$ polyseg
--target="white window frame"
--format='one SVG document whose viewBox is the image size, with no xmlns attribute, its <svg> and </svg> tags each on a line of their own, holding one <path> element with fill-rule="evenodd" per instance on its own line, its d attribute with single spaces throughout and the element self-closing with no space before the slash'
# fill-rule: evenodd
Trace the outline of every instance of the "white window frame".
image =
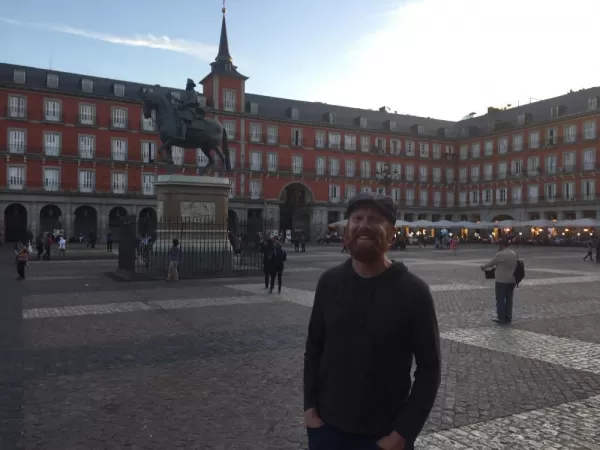
<svg viewBox="0 0 600 450">
<path fill-rule="evenodd" d="M 595 120 L 592 120 L 584 122 L 583 126 L 584 132 L 584 139 L 595 139 L 596 137 L 596 122 Z"/>
<path fill-rule="evenodd" d="M 250 169 L 252 171 L 262 171 L 262 153 L 258 151 L 252 151 L 250 157 L 251 155 L 251 159 L 250 164 L 251 164 Z"/>
<path fill-rule="evenodd" d="M 236 109 L 236 92 L 235 90 L 227 89 L 223 89 L 223 110 L 225 111 L 234 112 Z"/>
<path fill-rule="evenodd" d="M 337 158 L 329 158 L 329 175 L 332 176 L 339 176 L 340 174 L 340 160 Z"/>
<path fill-rule="evenodd" d="M 183 148 L 178 146 L 172 146 L 172 158 L 174 162 L 174 165 L 178 165 L 180 166 L 184 164 L 185 158 L 185 153 Z"/>
<path fill-rule="evenodd" d="M 303 156 L 301 155 L 292 155 L 291 161 L 292 163 L 292 173 L 295 174 L 302 174 L 303 170 Z"/>
<path fill-rule="evenodd" d="M 325 157 L 321 156 L 317 156 L 315 159 L 315 165 L 316 175 L 320 176 L 324 176 L 326 173 L 326 162 Z"/>
<path fill-rule="evenodd" d="M 267 170 L 270 172 L 277 172 L 278 170 L 278 154 L 275 152 L 269 152 L 267 155 Z"/>
<path fill-rule="evenodd" d="M 115 96 L 120 97 L 124 97 L 125 95 L 125 85 L 123 84 L 118 83 L 113 85 L 113 92 Z"/>
<path fill-rule="evenodd" d="M 127 129 L 128 127 L 127 109 L 114 107 L 111 110 L 111 127 L 117 129 Z"/>
<path fill-rule="evenodd" d="M 26 81 L 26 71 L 21 69 L 14 69 L 13 72 L 13 82 L 15 83 L 24 84 Z"/>
<path fill-rule="evenodd" d="M 141 154 L 142 163 L 146 164 L 150 164 L 155 161 L 156 157 L 156 151 L 157 147 L 156 142 L 152 141 L 141 141 L 141 148 L 142 156 Z"/>
<path fill-rule="evenodd" d="M 57 132 L 48 131 L 44 133 L 44 155 L 47 156 L 56 157 L 60 156 L 61 150 L 62 139 L 62 135 Z"/>
<path fill-rule="evenodd" d="M 146 118 L 142 112 L 141 114 L 141 118 L 142 130 L 152 132 L 156 131 L 155 128 L 155 124 L 156 112 L 153 108 L 150 118 Z"/>
<path fill-rule="evenodd" d="M 596 149 L 584 149 L 583 156 L 583 167 L 584 171 L 594 170 L 596 165 Z"/>
<path fill-rule="evenodd" d="M 348 159 L 346 160 L 345 161 L 345 173 L 346 177 L 355 177 L 356 175 L 356 167 L 355 160 L 352 160 Z"/>
<path fill-rule="evenodd" d="M 345 187 L 345 198 L 347 202 L 349 200 L 356 195 L 356 185 L 351 184 L 347 184 Z"/>
<path fill-rule="evenodd" d="M 142 173 L 142 180 L 141 189 L 143 195 L 151 196 L 155 196 L 155 185 L 157 177 L 155 173 Z"/>
<path fill-rule="evenodd" d="M 13 118 L 24 119 L 27 115 L 27 99 L 25 96 L 15 95 L 8 95 L 8 117 Z"/>
<path fill-rule="evenodd" d="M 127 172 L 116 171 L 111 173 L 111 192 L 114 194 L 122 194 L 120 195 L 126 194 L 127 190 Z"/>
<path fill-rule="evenodd" d="M 83 92 L 92 93 L 94 85 L 93 80 L 86 78 L 85 78 L 81 80 L 81 87 Z"/>
<path fill-rule="evenodd" d="M 55 122 L 61 122 L 62 113 L 62 106 L 60 101 L 55 99 L 44 99 L 44 121 Z"/>
<path fill-rule="evenodd" d="M 368 152 L 370 148 L 370 136 L 361 136 L 360 139 L 360 150 L 364 152 Z"/>
<path fill-rule="evenodd" d="M 79 158 L 84 159 L 91 159 L 95 158 L 96 140 L 95 136 L 91 135 L 80 134 L 78 137 L 79 154 Z"/>
<path fill-rule="evenodd" d="M 10 190 L 24 190 L 26 185 L 26 167 L 21 165 L 9 165 L 7 171 L 7 188 Z"/>
<path fill-rule="evenodd" d="M 268 125 L 267 128 L 267 144 L 272 145 L 277 145 L 278 143 L 278 127 L 274 125 Z"/>
<path fill-rule="evenodd" d="M 349 150 L 356 150 L 356 136 L 347 134 L 345 135 L 344 136 L 344 149 Z"/>
<path fill-rule="evenodd" d="M 59 167 L 43 167 L 43 174 L 44 178 L 43 180 L 44 186 L 44 190 L 48 192 L 56 192 L 60 191 L 61 172 Z"/>
<path fill-rule="evenodd" d="M 341 193 L 340 186 L 336 184 L 330 184 L 328 190 L 329 202 L 332 203 L 339 203 L 341 200 Z"/>
<path fill-rule="evenodd" d="M 250 126 L 250 142 L 257 143 L 261 143 L 262 135 L 262 125 L 257 123 L 251 123 Z"/>
<path fill-rule="evenodd" d="M 94 170 L 86 169 L 80 169 L 78 172 L 78 180 L 79 192 L 84 193 L 94 193 L 96 184 L 95 181 L 95 174 Z"/>
<path fill-rule="evenodd" d="M 262 194 L 262 185 L 261 180 L 253 179 L 251 179 L 249 183 L 250 193 L 250 198 L 254 200 L 257 200 L 261 198 Z"/>
<path fill-rule="evenodd" d="M 27 145 L 27 134 L 26 130 L 20 129 L 8 128 L 8 150 L 10 154 L 25 154 Z"/>
<path fill-rule="evenodd" d="M 111 143 L 111 156 L 113 161 L 127 161 L 127 155 L 128 149 L 127 140 L 122 138 L 112 138 Z"/>
<path fill-rule="evenodd" d="M 92 125 L 92 126 L 96 124 L 96 107 L 94 104 L 84 103 L 79 103 L 79 123 L 83 125 Z M 88 110 L 89 107 L 89 112 Z"/>
<path fill-rule="evenodd" d="M 303 145 L 303 133 L 301 128 L 293 128 L 291 131 L 291 145 L 294 146 L 299 147 Z"/>
</svg>

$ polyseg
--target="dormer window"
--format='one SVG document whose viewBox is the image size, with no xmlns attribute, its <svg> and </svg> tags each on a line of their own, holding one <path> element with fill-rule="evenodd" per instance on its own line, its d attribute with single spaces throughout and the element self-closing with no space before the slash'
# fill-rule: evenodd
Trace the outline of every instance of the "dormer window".
<svg viewBox="0 0 600 450">
<path fill-rule="evenodd" d="M 58 75 L 54 74 L 47 74 L 47 87 L 52 88 L 58 88 L 59 83 L 59 79 Z"/>
<path fill-rule="evenodd" d="M 324 118 L 327 123 L 331 124 L 335 124 L 335 114 L 331 112 L 329 112 L 324 114 Z"/>
<path fill-rule="evenodd" d="M 598 108 L 598 97 L 592 97 L 588 99 L 588 110 L 594 110 Z"/>
<path fill-rule="evenodd" d="M 23 70 L 19 69 L 15 69 L 13 73 L 13 81 L 16 83 L 21 83 L 21 84 L 26 82 L 26 72 Z"/>
<path fill-rule="evenodd" d="M 518 125 L 524 125 L 526 121 L 526 115 L 523 113 L 518 115 L 517 120 Z"/>
<path fill-rule="evenodd" d="M 562 105 L 557 105 L 559 106 L 552 107 L 551 110 L 551 117 L 553 118 L 563 116 L 566 114 L 566 107 Z"/>
<path fill-rule="evenodd" d="M 248 106 L 248 110 L 250 114 L 254 114 L 254 115 L 258 114 L 258 103 L 256 102 L 249 102 Z"/>
<path fill-rule="evenodd" d="M 172 97 L 178 100 L 180 100 L 180 92 L 175 91 L 171 91 L 170 94 Z"/>
<path fill-rule="evenodd" d="M 93 91 L 93 80 L 89 79 L 82 79 L 81 82 L 81 87 L 84 92 L 88 93 L 92 93 Z"/>
<path fill-rule="evenodd" d="M 419 125 L 418 124 L 417 129 L 418 134 L 424 134 L 425 132 L 425 126 L 423 125 Z"/>
<path fill-rule="evenodd" d="M 122 84 L 114 84 L 113 87 L 113 91 L 114 95 L 120 97 L 124 97 L 125 93 L 125 86 Z"/>
<path fill-rule="evenodd" d="M 359 121 L 360 128 L 366 128 L 367 126 L 367 118 L 365 117 L 361 117 L 360 116 Z"/>
<path fill-rule="evenodd" d="M 389 121 L 389 130 L 392 131 L 396 130 L 397 126 L 396 122 L 394 121 Z"/>
<path fill-rule="evenodd" d="M 299 112 L 298 108 L 294 107 L 290 107 L 292 108 L 289 108 L 288 113 L 289 118 L 293 120 L 299 120 Z"/>
</svg>

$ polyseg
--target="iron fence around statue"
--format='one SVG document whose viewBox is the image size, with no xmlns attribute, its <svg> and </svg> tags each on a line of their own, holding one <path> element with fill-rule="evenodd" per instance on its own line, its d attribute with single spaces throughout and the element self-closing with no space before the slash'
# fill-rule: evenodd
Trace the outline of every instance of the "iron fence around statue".
<svg viewBox="0 0 600 450">
<path fill-rule="evenodd" d="M 227 219 L 221 221 L 207 217 L 194 218 L 158 219 L 154 234 L 140 233 L 136 235 L 134 230 L 141 230 L 146 228 L 130 221 L 123 221 L 121 235 L 128 237 L 126 243 L 121 240 L 119 258 L 119 272 L 123 278 L 136 279 L 165 279 L 171 261 L 178 261 L 179 278 L 233 277 L 262 274 L 263 270 L 260 241 L 265 232 L 271 229 L 271 223 L 260 219 L 232 222 Z"/>
</svg>

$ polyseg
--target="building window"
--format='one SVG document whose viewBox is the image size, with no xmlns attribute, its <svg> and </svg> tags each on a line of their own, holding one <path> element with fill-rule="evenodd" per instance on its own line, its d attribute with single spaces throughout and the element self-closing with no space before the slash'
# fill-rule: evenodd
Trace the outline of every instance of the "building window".
<svg viewBox="0 0 600 450">
<path fill-rule="evenodd" d="M 489 140 L 484 142 L 484 152 L 485 156 L 492 156 L 493 154 L 493 141 Z"/>
<path fill-rule="evenodd" d="M 500 179 L 504 179 L 507 177 L 508 167 L 506 162 L 502 162 L 498 163 L 498 178 Z"/>
<path fill-rule="evenodd" d="M 320 156 L 316 157 L 315 164 L 316 174 L 320 176 L 326 175 L 325 174 L 325 169 L 326 171 L 325 162 L 325 158 Z"/>
<path fill-rule="evenodd" d="M 127 110 L 120 108 L 112 108 L 112 127 L 122 129 L 127 128 Z"/>
<path fill-rule="evenodd" d="M 89 193 L 93 192 L 95 187 L 95 175 L 94 171 L 90 170 L 79 170 L 79 192 Z"/>
<path fill-rule="evenodd" d="M 557 159 L 555 155 L 547 155 L 545 161 L 545 170 L 546 174 L 552 174 L 556 173 L 557 165 Z"/>
<path fill-rule="evenodd" d="M 340 174 L 340 168 L 339 159 L 335 158 L 330 158 L 329 161 L 329 174 L 332 176 L 339 176 Z"/>
<path fill-rule="evenodd" d="M 529 157 L 527 163 L 527 171 L 528 175 L 537 175 L 539 172 L 539 159 L 538 155 L 533 157 Z"/>
<path fill-rule="evenodd" d="M 556 145 L 557 141 L 557 135 L 556 128 L 548 128 L 546 131 L 546 144 L 547 146 L 551 146 Z"/>
<path fill-rule="evenodd" d="M 539 195 L 539 187 L 536 185 L 529 185 L 528 188 L 528 200 L 530 204 L 536 204 L 538 203 Z"/>
<path fill-rule="evenodd" d="M 235 111 L 236 107 L 235 91 L 225 89 L 223 92 L 223 108 L 225 111 L 229 111 L 231 112 Z"/>
<path fill-rule="evenodd" d="M 588 110 L 592 110 L 597 109 L 598 105 L 598 99 L 597 97 L 593 97 L 588 99 Z"/>
<path fill-rule="evenodd" d="M 433 151 L 432 153 L 433 159 L 441 159 L 441 144 L 434 143 L 433 146 Z"/>
<path fill-rule="evenodd" d="M 570 172 L 574 171 L 575 167 L 575 152 L 567 152 L 563 153 L 563 171 L 566 172 Z"/>
<path fill-rule="evenodd" d="M 142 121 L 141 119 L 142 126 L 142 130 L 145 131 L 155 131 L 155 111 L 153 110 L 150 117 L 148 118 L 144 117 L 143 112 L 142 115 Z"/>
<path fill-rule="evenodd" d="M 197 167 L 204 167 L 208 164 L 209 160 L 208 158 L 202 150 L 203 149 L 200 148 L 196 149 L 196 163 Z M 231 153 L 230 156 L 231 158 Z"/>
<path fill-rule="evenodd" d="M 472 158 L 478 158 L 481 156 L 480 147 L 480 143 L 478 142 L 472 144 L 471 152 L 472 154 Z"/>
<path fill-rule="evenodd" d="M 479 181 L 480 173 L 480 166 L 478 165 L 474 166 L 471 166 L 471 181 L 473 182 L 477 182 Z"/>
<path fill-rule="evenodd" d="M 395 155 L 400 155 L 401 151 L 401 141 L 396 139 L 392 139 L 391 141 L 390 139 L 390 154 Z"/>
<path fill-rule="evenodd" d="M 340 149 L 341 147 L 341 137 L 339 133 L 329 133 L 329 148 L 334 149 Z"/>
<path fill-rule="evenodd" d="M 298 146 L 296 147 L 302 146 L 302 129 L 297 129 L 297 128 L 291 130 L 291 136 L 292 140 L 291 144 L 294 146 Z"/>
<path fill-rule="evenodd" d="M 455 197 L 453 192 L 447 192 L 446 195 L 446 206 L 449 207 L 453 207 L 454 205 L 454 199 Z"/>
<path fill-rule="evenodd" d="M 405 192 L 406 193 L 405 200 L 407 206 L 411 206 L 414 204 L 415 196 L 415 190 L 412 188 L 407 188 Z"/>
<path fill-rule="evenodd" d="M 261 181 L 259 180 L 250 180 L 250 198 L 256 200 L 256 199 L 260 199 L 261 195 Z"/>
<path fill-rule="evenodd" d="M 354 177 L 355 175 L 355 161 L 353 160 L 346 160 L 345 163 L 345 167 L 346 177 Z"/>
<path fill-rule="evenodd" d="M 16 69 L 13 72 L 13 82 L 22 84 L 26 82 L 26 73 L 24 70 Z"/>
<path fill-rule="evenodd" d="M 346 185 L 345 190 L 345 197 L 346 201 L 350 200 L 352 198 L 356 195 L 356 186 L 354 185 Z"/>
<path fill-rule="evenodd" d="M 467 169 L 466 167 L 463 167 L 459 168 L 459 182 L 462 183 L 466 183 L 467 181 Z"/>
<path fill-rule="evenodd" d="M 520 186 L 514 186 L 516 187 L 512 187 L 512 203 L 515 204 L 521 204 L 522 198 L 522 187 Z"/>
<path fill-rule="evenodd" d="M 268 171 L 271 172 L 276 172 L 278 168 L 278 162 L 277 153 L 271 152 L 269 153 L 268 154 Z"/>
<path fill-rule="evenodd" d="M 467 192 L 463 192 L 465 191 L 459 193 L 459 206 L 466 206 L 467 204 Z"/>
<path fill-rule="evenodd" d="M 79 137 L 79 150 L 80 158 L 88 159 L 92 159 L 94 157 L 95 147 L 95 136 L 87 136 L 83 135 Z"/>
<path fill-rule="evenodd" d="M 52 88 L 58 88 L 59 83 L 59 79 L 58 75 L 54 74 L 47 74 L 47 87 Z"/>
<path fill-rule="evenodd" d="M 519 134 L 513 136 L 513 142 L 512 147 L 513 145 L 513 151 L 521 151 L 523 148 L 523 138 L 521 134 Z"/>
<path fill-rule="evenodd" d="M 57 122 L 61 121 L 61 105 L 59 101 L 53 100 L 45 100 L 45 107 L 44 120 L 47 121 Z"/>
<path fill-rule="evenodd" d="M 415 145 L 413 141 L 406 141 L 405 143 L 406 151 L 406 155 L 409 156 L 415 156 Z"/>
<path fill-rule="evenodd" d="M 591 179 L 593 180 L 584 180 L 582 183 L 582 189 L 583 199 L 586 200 L 595 200 L 595 180 Z"/>
<path fill-rule="evenodd" d="M 9 96 L 8 113 L 9 117 L 14 118 L 26 118 L 26 98 L 22 96 L 13 96 Z"/>
<path fill-rule="evenodd" d="M 81 82 L 81 86 L 83 91 L 87 93 L 92 93 L 93 91 L 93 80 L 89 79 L 82 79 Z"/>
<path fill-rule="evenodd" d="M 230 167 L 232 170 L 233 171 L 235 169 L 236 165 L 236 152 L 234 149 L 230 149 L 229 154 Z"/>
<path fill-rule="evenodd" d="M 315 148 L 324 148 L 325 146 L 325 132 L 321 131 L 317 131 L 315 135 Z"/>
<path fill-rule="evenodd" d="M 95 125 L 95 105 L 87 104 L 79 104 L 79 123 L 85 125 Z"/>
<path fill-rule="evenodd" d="M 274 145 L 278 144 L 278 130 L 277 126 L 275 126 L 271 125 L 267 127 L 267 143 L 270 145 Z"/>
<path fill-rule="evenodd" d="M 303 170 L 303 157 L 300 155 L 293 155 L 292 158 L 292 173 L 297 174 L 301 174 Z"/>
<path fill-rule="evenodd" d="M 155 161 L 156 153 L 156 146 L 155 142 L 142 142 L 142 162 L 145 163 L 152 163 Z"/>
<path fill-rule="evenodd" d="M 490 205 L 492 202 L 492 189 L 487 188 L 489 189 L 484 189 L 482 192 L 482 204 L 486 205 Z"/>
<path fill-rule="evenodd" d="M 428 205 L 428 191 L 426 190 L 420 190 L 419 193 L 420 202 L 420 206 L 427 207 Z"/>
<path fill-rule="evenodd" d="M 24 154 L 26 146 L 26 134 L 24 130 L 9 130 L 8 135 L 8 147 L 9 153 L 14 154 Z"/>
<path fill-rule="evenodd" d="M 155 195 L 155 189 L 156 175 L 154 174 L 143 174 L 142 179 L 142 192 L 144 195 L 153 196 Z"/>
<path fill-rule="evenodd" d="M 433 206 L 436 207 L 441 207 L 441 192 L 439 191 L 434 191 L 433 196 Z"/>
<path fill-rule="evenodd" d="M 254 151 L 255 152 L 251 152 L 251 170 L 254 171 L 261 171 L 262 169 L 262 155 L 260 152 Z"/>
<path fill-rule="evenodd" d="M 459 154 L 460 160 L 467 160 L 469 156 L 468 153 L 468 145 L 464 144 L 465 145 L 461 145 L 460 148 Z"/>
<path fill-rule="evenodd" d="M 125 93 L 125 86 L 122 84 L 115 84 L 113 87 L 113 91 L 115 96 L 122 97 L 124 97 Z"/>
<path fill-rule="evenodd" d="M 344 148 L 347 150 L 356 150 L 356 136 L 352 135 L 345 135 L 344 138 Z"/>
<path fill-rule="evenodd" d="M 556 184 L 554 183 L 548 183 L 546 184 L 545 185 L 545 193 L 546 201 L 552 202 L 555 201 L 556 197 Z"/>
<path fill-rule="evenodd" d="M 126 174 L 119 172 L 113 172 L 112 175 L 112 192 L 115 194 L 126 194 Z"/>
<path fill-rule="evenodd" d="M 11 190 L 23 190 L 25 185 L 25 168 L 21 166 L 9 166 L 8 171 L 8 188 Z"/>
<path fill-rule="evenodd" d="M 423 158 L 429 158 L 429 144 L 427 143 L 420 143 L 420 157 Z"/>
<path fill-rule="evenodd" d="M 262 126 L 259 124 L 251 124 L 250 129 L 250 141 L 256 143 L 260 143 L 261 141 L 262 130 Z"/>
<path fill-rule="evenodd" d="M 360 143 L 361 141 L 361 151 L 365 152 L 369 151 L 370 143 L 370 137 L 368 136 L 361 136 Z"/>
<path fill-rule="evenodd" d="M 596 122 L 597 121 L 594 120 L 590 121 L 584 122 L 584 139 L 595 139 L 596 137 Z"/>
<path fill-rule="evenodd" d="M 574 182 L 563 182 L 563 199 L 566 201 L 573 201 L 575 198 L 575 189 Z"/>
<path fill-rule="evenodd" d="M 364 161 L 361 161 L 361 167 L 360 165 L 361 172 L 360 174 L 361 178 L 370 178 L 371 176 L 371 166 L 370 161 L 366 160 L 362 160 Z"/>
<path fill-rule="evenodd" d="M 175 165 L 183 165 L 184 159 L 184 149 L 181 147 L 176 146 L 172 146 L 172 158 L 174 162 Z"/>
<path fill-rule="evenodd" d="M 127 158 L 127 141 L 123 139 L 112 139 L 112 159 L 116 161 L 125 161 Z"/>
<path fill-rule="evenodd" d="M 61 141 L 61 136 L 59 133 L 47 132 L 44 135 L 44 154 L 47 156 L 52 156 L 57 157 L 60 155 Z"/>
<path fill-rule="evenodd" d="M 576 141 L 576 137 L 577 129 L 576 125 L 568 125 L 564 127 L 565 142 L 570 143 L 572 143 Z"/>
<path fill-rule="evenodd" d="M 504 154 L 508 152 L 508 137 L 502 137 L 498 139 L 498 153 L 500 154 Z"/>
<path fill-rule="evenodd" d="M 584 151 L 583 165 L 585 171 L 593 170 L 595 169 L 596 151 L 595 149 L 588 149 Z"/>
<path fill-rule="evenodd" d="M 236 185 L 235 179 L 231 178 L 229 180 L 230 185 L 229 194 L 229 198 L 233 198 L 235 197 Z"/>
<path fill-rule="evenodd" d="M 414 166 L 411 164 L 407 164 L 405 167 L 405 173 L 406 181 L 414 181 Z"/>
<path fill-rule="evenodd" d="M 529 148 L 535 149 L 540 147 L 540 133 L 539 131 L 529 132 Z"/>
<path fill-rule="evenodd" d="M 426 182 L 428 178 L 428 167 L 426 166 L 419 166 L 419 181 L 422 182 Z"/>
<path fill-rule="evenodd" d="M 57 168 L 44 168 L 44 190 L 54 192 L 59 191 L 60 187 L 60 170 Z"/>
<path fill-rule="evenodd" d="M 521 160 L 513 160 L 511 166 L 511 175 L 515 176 L 519 176 L 522 175 L 523 169 L 523 165 Z"/>
<path fill-rule="evenodd" d="M 236 122 L 234 121 L 223 121 L 223 126 L 226 132 L 228 140 L 235 140 L 236 138 Z"/>
<path fill-rule="evenodd" d="M 450 184 L 453 183 L 454 179 L 454 169 L 452 168 L 446 168 L 445 174 L 446 176 L 446 182 Z"/>
<path fill-rule="evenodd" d="M 338 185 L 329 185 L 329 201 L 332 203 L 337 203 L 341 200 L 340 190 Z"/>
<path fill-rule="evenodd" d="M 367 118 L 365 117 L 360 117 L 359 122 L 360 124 L 360 128 L 367 128 Z"/>
</svg>

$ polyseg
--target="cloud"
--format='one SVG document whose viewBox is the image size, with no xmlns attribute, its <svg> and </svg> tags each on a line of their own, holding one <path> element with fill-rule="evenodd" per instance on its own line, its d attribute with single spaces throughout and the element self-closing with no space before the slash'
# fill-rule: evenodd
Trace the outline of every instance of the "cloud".
<svg viewBox="0 0 600 450">
<path fill-rule="evenodd" d="M 385 105 L 398 112 L 451 119 L 457 119 L 473 111 L 484 113 L 488 107 L 529 102 L 530 97 L 540 99 L 566 94 L 570 90 L 597 85 L 600 60 L 594 57 L 594 44 L 597 40 L 595 28 L 581 19 L 581 14 L 588 18 L 600 16 L 600 1 L 595 0 L 509 0 L 405 0 L 380 20 L 375 29 L 365 31 L 346 46 L 344 58 L 335 69 L 337 76 L 333 80 L 325 74 L 314 81 L 310 96 L 329 103 L 353 103 L 357 106 L 375 108 Z"/>
<path fill-rule="evenodd" d="M 167 36 L 156 36 L 152 34 L 138 34 L 131 36 L 114 35 L 114 34 L 98 32 L 67 26 L 32 23 L 28 22 L 21 22 L 13 19 L 0 17 L 0 21 L 11 25 L 32 27 L 38 29 L 67 34 L 114 44 L 135 47 L 142 47 L 158 49 L 182 53 L 195 57 L 204 61 L 209 61 L 213 60 L 217 53 L 217 46 L 181 39 L 174 39 Z"/>
</svg>

